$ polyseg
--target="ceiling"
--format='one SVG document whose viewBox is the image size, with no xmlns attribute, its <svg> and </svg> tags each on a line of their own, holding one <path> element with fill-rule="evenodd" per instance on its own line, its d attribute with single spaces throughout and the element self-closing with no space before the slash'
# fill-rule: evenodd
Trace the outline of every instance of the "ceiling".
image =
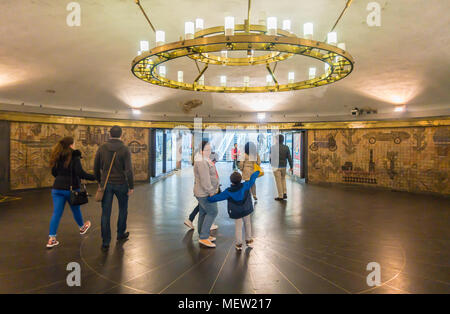
<svg viewBox="0 0 450 314">
<path fill-rule="evenodd" d="M 155 35 L 133 0 L 77 0 L 81 7 L 81 27 L 69 27 L 66 22 L 68 1 L 40 0 L 0 1 L 0 109 L 113 118 L 131 118 L 147 120 L 189 120 L 197 114 L 209 121 L 255 121 L 257 112 L 266 112 L 267 121 L 329 121 L 353 119 L 350 112 L 353 107 L 376 109 L 379 113 L 360 117 L 355 119 L 384 119 L 402 117 L 424 117 L 450 114 L 450 71 L 449 18 L 450 2 L 439 0 L 377 0 L 381 7 L 381 27 L 369 27 L 366 22 L 369 12 L 366 5 L 374 0 L 355 0 L 336 28 L 339 42 L 345 42 L 348 50 L 356 62 L 354 72 L 343 80 L 328 86 L 291 92 L 256 94 L 221 94 L 183 91 L 154 86 L 136 79 L 131 72 L 131 62 L 137 54 L 140 40 L 149 40 L 151 47 L 155 45 Z M 224 15 L 234 15 L 237 23 L 243 23 L 247 13 L 247 0 L 223 0 L 140 0 L 155 27 L 166 32 L 166 42 L 177 41 L 184 33 L 184 22 L 200 17 L 204 19 L 206 28 L 223 24 Z M 280 1 L 252 0 L 252 23 L 256 24 L 263 15 L 278 17 L 279 25 L 283 19 L 291 19 L 293 32 L 301 36 L 303 22 L 314 22 L 314 40 L 324 40 L 344 7 L 347 0 Z M 324 65 L 308 58 L 296 57 L 284 63 L 280 63 L 276 71 L 277 77 L 287 77 L 288 71 L 296 71 L 296 77 L 305 76 L 310 66 L 316 66 L 320 74 Z M 177 70 L 183 70 L 186 81 L 194 78 L 198 72 L 194 62 L 177 61 L 167 66 L 168 77 L 176 78 Z M 230 81 L 242 81 L 242 69 L 227 69 L 220 66 L 207 71 L 206 82 L 218 82 L 220 75 L 227 74 Z M 204 104 L 187 114 L 182 111 L 182 103 L 194 99 L 201 99 Z M 259 75 L 263 81 L 267 72 L 262 67 L 246 70 L 254 83 Z M 396 104 L 407 104 L 407 113 L 393 113 Z M 131 107 L 141 108 L 141 116 L 131 116 Z"/>
</svg>

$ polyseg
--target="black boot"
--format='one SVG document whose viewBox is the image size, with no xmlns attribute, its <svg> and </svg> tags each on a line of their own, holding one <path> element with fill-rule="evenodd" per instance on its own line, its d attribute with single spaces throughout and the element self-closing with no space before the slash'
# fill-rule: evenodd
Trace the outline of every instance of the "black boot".
<svg viewBox="0 0 450 314">
<path fill-rule="evenodd" d="M 129 232 L 125 232 L 125 233 L 117 237 L 118 242 L 119 240 L 123 240 L 128 239 L 129 235 Z"/>
</svg>

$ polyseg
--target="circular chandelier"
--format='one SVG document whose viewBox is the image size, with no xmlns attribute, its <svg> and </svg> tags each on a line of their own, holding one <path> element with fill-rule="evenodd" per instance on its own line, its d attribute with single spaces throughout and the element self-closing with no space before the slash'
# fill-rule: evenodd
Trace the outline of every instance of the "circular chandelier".
<svg viewBox="0 0 450 314">
<path fill-rule="evenodd" d="M 191 91 L 233 93 L 257 93 L 290 91 L 318 87 L 336 82 L 346 77 L 352 72 L 354 65 L 353 57 L 345 50 L 345 44 L 337 42 L 337 33 L 332 31 L 328 34 L 326 43 L 313 40 L 313 23 L 305 23 L 304 28 L 304 38 L 298 37 L 290 31 L 290 20 L 283 21 L 283 29 L 278 29 L 276 18 L 270 16 L 267 20 L 267 26 L 250 24 L 250 14 L 251 0 L 248 4 L 248 18 L 244 24 L 234 24 L 234 17 L 226 17 L 224 26 L 203 29 L 203 20 L 197 19 L 195 25 L 192 21 L 185 24 L 185 38 L 179 41 L 165 44 L 165 32 L 155 30 L 147 15 L 141 5 L 139 0 L 135 0 L 152 28 L 156 34 L 156 47 L 149 49 L 148 42 L 141 42 L 141 50 L 132 63 L 132 72 L 137 78 L 154 85 Z M 245 75 L 240 86 L 228 86 L 226 76 L 220 76 L 220 86 L 205 85 L 204 75 L 209 65 L 232 66 L 240 66 L 245 67 L 257 65 L 266 65 L 268 73 L 266 80 L 267 84 L 262 86 L 250 86 L 250 79 Z M 277 64 L 294 56 L 304 56 L 322 61 L 325 66 L 325 74 L 316 77 L 316 68 L 309 68 L 309 80 L 295 81 L 295 72 L 288 72 L 288 84 L 279 84 L 275 74 Z M 183 71 L 178 71 L 178 81 L 166 78 L 166 72 L 165 63 L 183 57 L 192 59 L 195 63 L 199 72 L 193 83 L 183 82 Z M 234 58 L 228 57 L 228 53 L 234 51 L 247 51 L 247 57 L 241 58 Z M 350 0 L 333 28 L 333 30 L 351 2 Z M 254 56 L 255 51 L 263 52 L 261 56 Z M 204 64 L 203 70 L 199 67 L 198 63 Z M 219 56 L 213 53 L 221 53 Z"/>
</svg>

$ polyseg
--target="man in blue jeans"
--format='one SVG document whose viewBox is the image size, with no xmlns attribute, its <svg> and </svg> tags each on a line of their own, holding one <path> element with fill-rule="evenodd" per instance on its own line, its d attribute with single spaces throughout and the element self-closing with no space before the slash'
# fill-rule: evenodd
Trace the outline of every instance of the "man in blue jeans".
<svg viewBox="0 0 450 314">
<path fill-rule="evenodd" d="M 126 232 L 126 226 L 128 210 L 128 198 L 133 194 L 134 184 L 131 159 L 131 154 L 128 148 L 120 139 L 122 132 L 121 126 L 113 126 L 110 131 L 111 140 L 99 147 L 95 157 L 94 172 L 98 182 L 104 187 L 109 170 L 111 168 L 109 178 L 105 188 L 102 204 L 101 231 L 103 241 L 102 246 L 102 250 L 107 251 L 109 247 L 111 239 L 110 220 L 114 194 L 117 197 L 119 206 L 119 214 L 117 226 L 117 240 L 126 240 L 129 236 L 129 232 Z M 113 159 L 115 153 L 115 158 Z"/>
</svg>

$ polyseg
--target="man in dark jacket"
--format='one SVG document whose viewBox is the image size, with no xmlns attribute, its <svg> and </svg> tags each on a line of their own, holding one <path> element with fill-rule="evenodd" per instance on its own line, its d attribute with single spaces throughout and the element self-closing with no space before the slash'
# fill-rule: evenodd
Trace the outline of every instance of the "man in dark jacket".
<svg viewBox="0 0 450 314">
<path fill-rule="evenodd" d="M 114 194 L 117 197 L 119 206 L 119 214 L 117 228 L 117 240 L 123 240 L 128 238 L 130 232 L 126 232 L 126 227 L 128 208 L 128 198 L 133 194 L 134 184 L 131 159 L 131 155 L 129 150 L 120 139 L 122 132 L 121 126 L 113 126 L 110 130 L 111 139 L 106 143 L 100 146 L 96 154 L 94 168 L 94 173 L 98 181 L 104 189 L 104 196 L 102 202 L 102 207 L 101 230 L 103 242 L 102 249 L 108 250 L 111 239 L 110 220 Z M 108 181 L 105 188 L 106 179 L 111 166 L 111 169 Z M 114 153 L 116 154 L 113 162 Z"/>
<path fill-rule="evenodd" d="M 271 154 L 270 161 L 271 159 L 271 164 L 275 178 L 278 192 L 278 197 L 275 198 L 275 200 L 280 201 L 287 198 L 286 181 L 286 173 L 287 161 L 289 164 L 291 173 L 293 169 L 293 163 L 290 150 L 288 146 L 284 144 L 284 136 L 279 134 L 278 141 L 271 148 Z"/>
</svg>

